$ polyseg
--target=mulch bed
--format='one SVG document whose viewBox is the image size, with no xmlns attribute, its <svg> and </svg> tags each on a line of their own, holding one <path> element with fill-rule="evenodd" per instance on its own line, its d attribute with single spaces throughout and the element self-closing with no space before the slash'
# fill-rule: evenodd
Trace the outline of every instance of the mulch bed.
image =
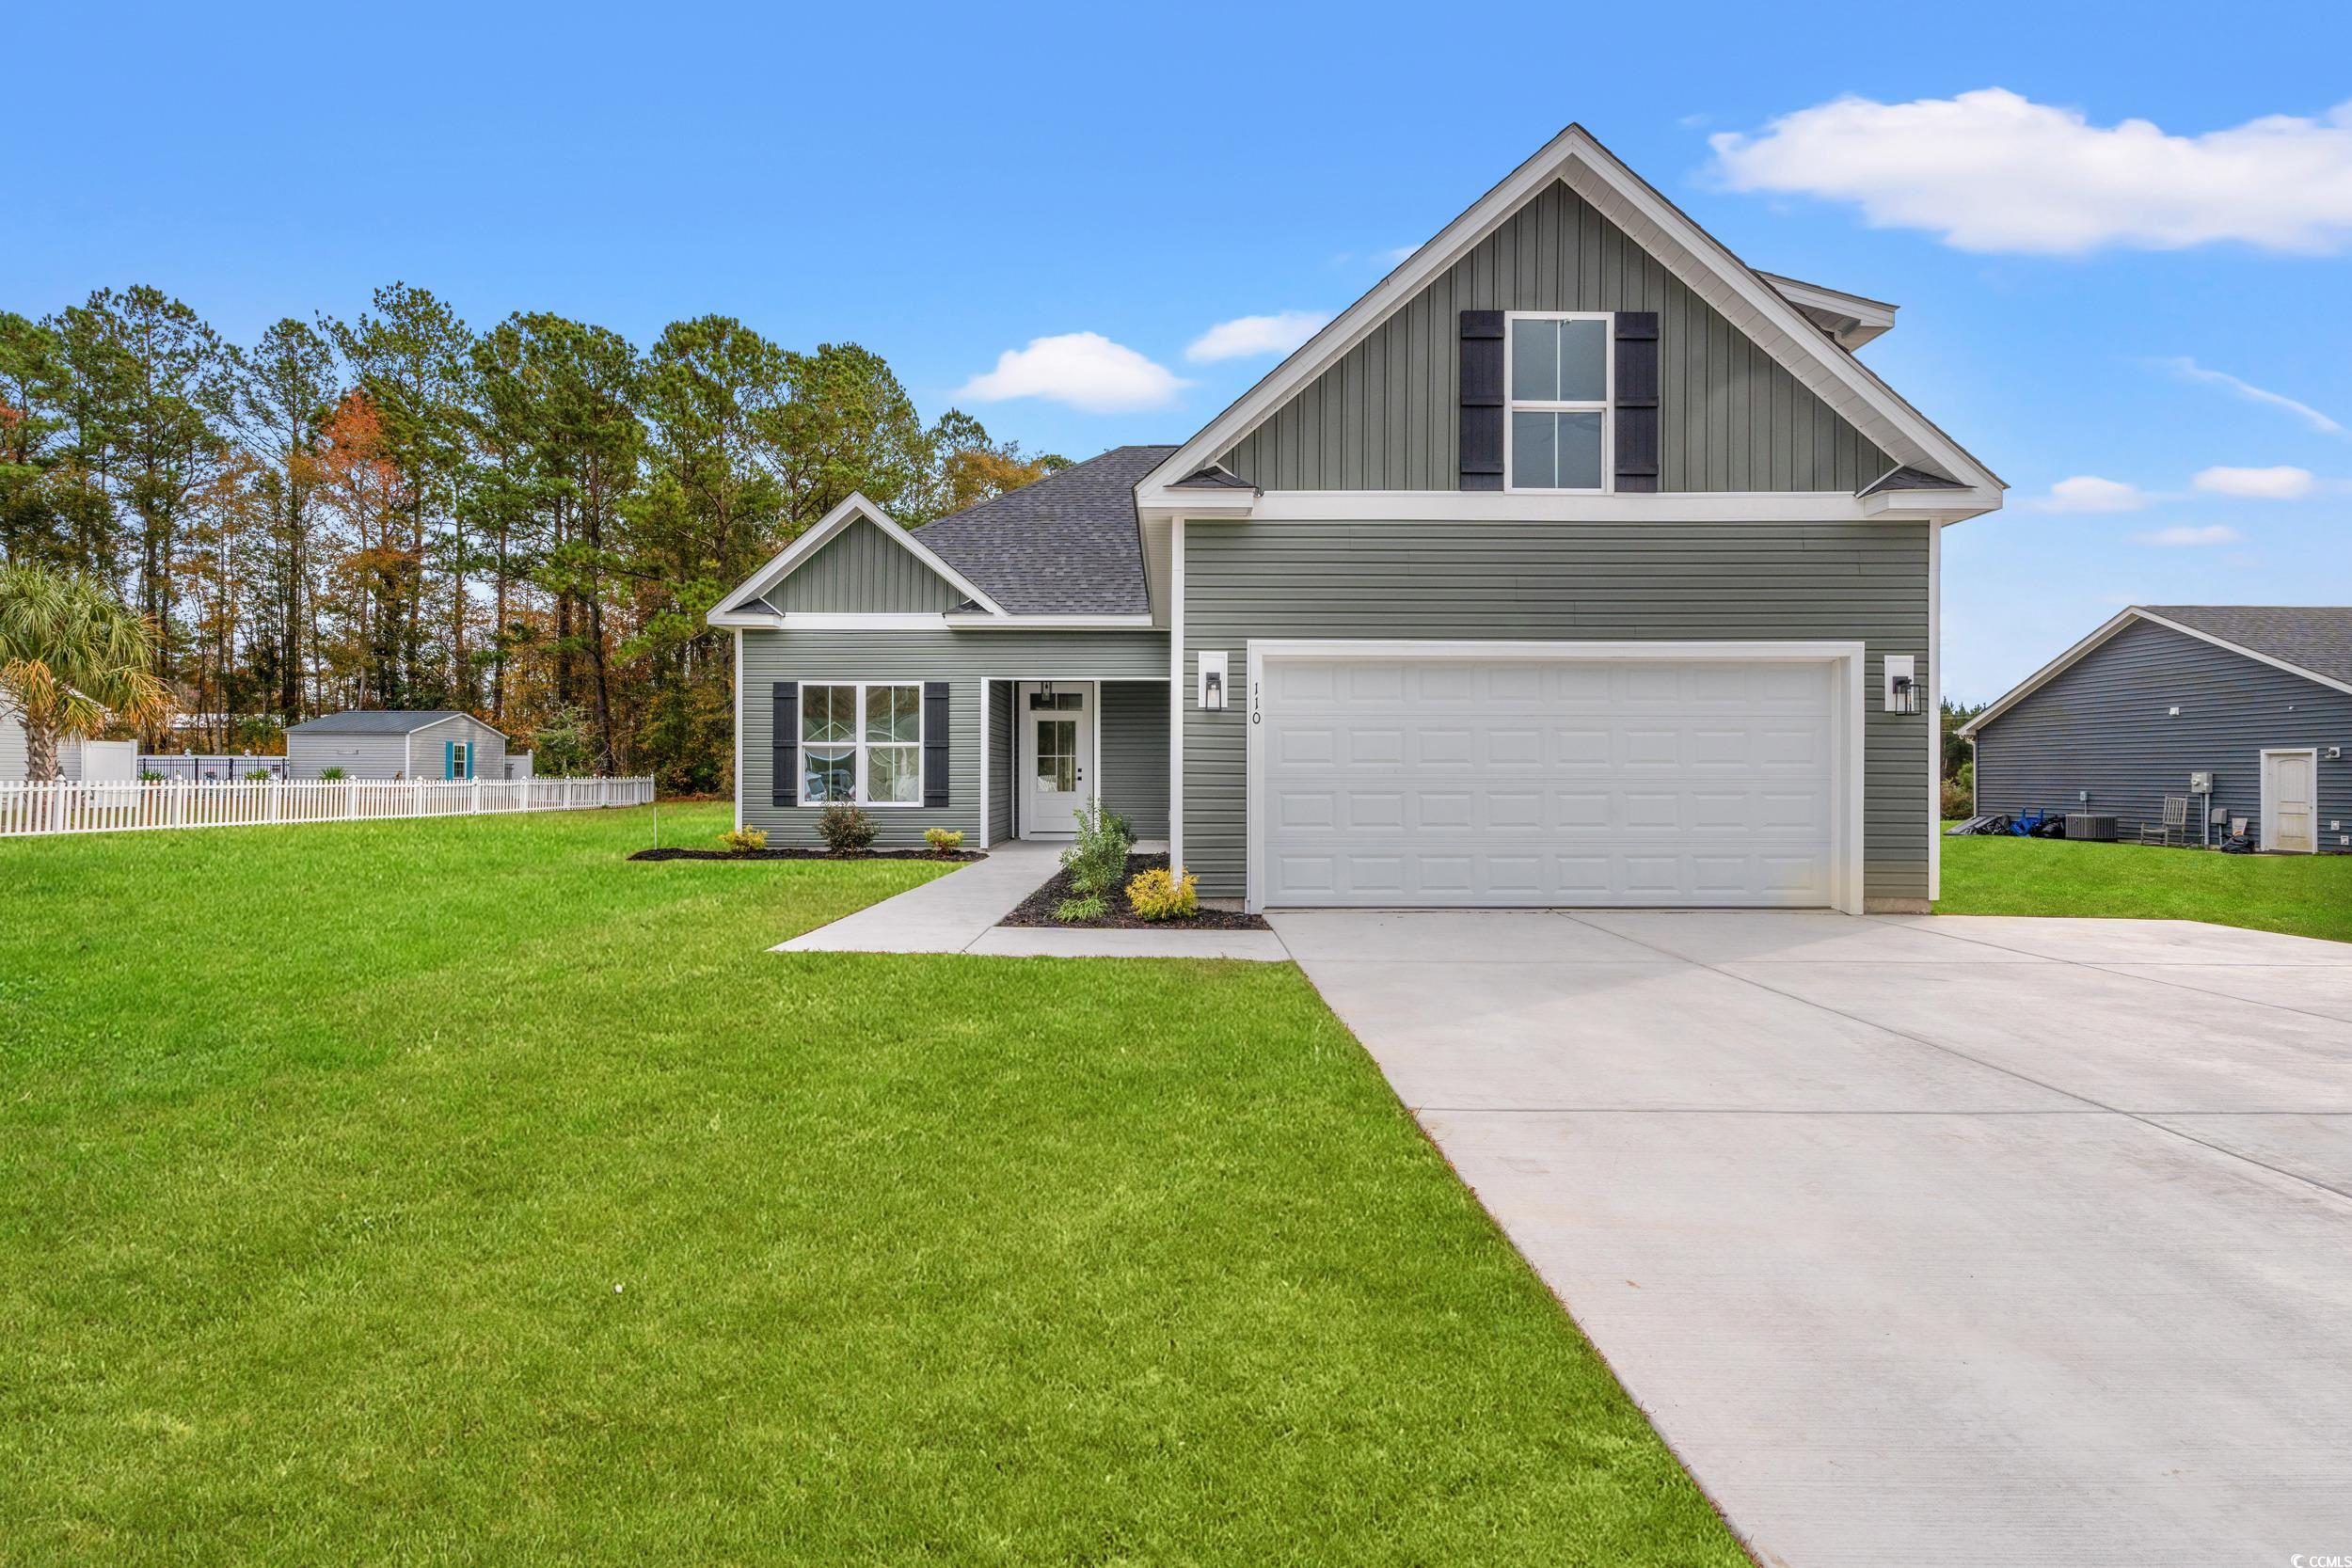
<svg viewBox="0 0 2352 1568">
<path fill-rule="evenodd" d="M 632 861 L 818 861 L 854 862 L 886 860 L 934 861 L 958 863 L 976 862 L 988 858 L 984 852 L 968 850 L 940 855 L 927 848 L 880 849 L 841 854 L 817 847 L 777 847 L 742 851 L 666 847 L 637 850 L 627 858 Z"/>
<path fill-rule="evenodd" d="M 1107 911 L 1103 917 L 1089 921 L 1066 923 L 1054 918 L 1057 905 L 1075 895 L 1067 871 L 1060 871 L 998 923 L 1008 927 L 1073 928 L 1270 930 L 1263 916 L 1202 907 L 1194 917 L 1149 922 L 1136 915 L 1128 905 L 1124 891 L 1126 882 L 1146 870 L 1167 868 L 1169 860 L 1166 854 L 1130 854 L 1121 882 L 1106 898 Z"/>
</svg>

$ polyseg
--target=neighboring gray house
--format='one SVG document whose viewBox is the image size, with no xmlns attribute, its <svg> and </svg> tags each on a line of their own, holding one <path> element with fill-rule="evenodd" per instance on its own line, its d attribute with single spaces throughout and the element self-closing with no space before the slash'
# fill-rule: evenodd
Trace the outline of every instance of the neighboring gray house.
<svg viewBox="0 0 2352 1568">
<path fill-rule="evenodd" d="M 136 741 L 103 741 L 70 736 L 59 737 L 56 746 L 58 783 L 130 782 L 136 779 Z M 28 747 L 22 716 L 7 699 L 0 697 L 0 783 L 29 781 Z"/>
<path fill-rule="evenodd" d="M 350 710 L 290 726 L 286 733 L 288 776 L 293 779 L 316 779 L 330 767 L 354 779 L 445 781 L 469 779 L 501 780 L 506 777 L 506 736 L 489 725 L 461 711 Z"/>
<path fill-rule="evenodd" d="M 1851 352 L 1893 325 L 1894 306 L 1753 271 L 1576 126 L 1568 128 L 1181 446 L 1127 446 L 911 532 L 852 497 L 715 607 L 710 623 L 737 632 L 738 818 L 788 843 L 809 843 L 828 800 L 870 806 L 885 844 L 914 844 L 928 826 L 962 829 L 977 843 L 1069 834 L 1075 806 L 1098 794 L 1198 874 L 1203 895 L 1279 906 L 1764 905 L 1921 909 L 1935 893 L 1939 531 L 2000 505 L 2002 483 L 1866 368 Z"/>
<path fill-rule="evenodd" d="M 2244 818 L 2259 847 L 2286 852 L 2344 851 L 2352 847 L 2352 607 L 2134 606 L 2115 616 L 1962 728 L 1974 742 L 1976 800 L 1979 812 L 2083 811 L 2116 816 L 2122 836 L 2137 840 L 2141 822 L 2161 823 L 2165 797 L 2189 798 L 2192 773 L 2210 774 L 2211 797 L 2192 803 L 2188 837 L 2199 843 L 2211 832 L 2199 809 Z"/>
</svg>

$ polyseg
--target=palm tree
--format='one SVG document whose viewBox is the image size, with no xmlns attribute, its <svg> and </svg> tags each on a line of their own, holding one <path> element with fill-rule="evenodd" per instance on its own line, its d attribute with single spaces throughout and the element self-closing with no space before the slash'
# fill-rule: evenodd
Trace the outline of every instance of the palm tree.
<svg viewBox="0 0 2352 1568">
<path fill-rule="evenodd" d="M 29 779 L 36 783 L 52 783 L 57 778 L 57 742 L 66 736 L 96 736 L 112 717 L 135 725 L 152 722 L 169 707 L 165 688 L 148 669 L 155 656 L 152 625 L 124 607 L 103 583 L 87 576 L 60 574 L 33 564 L 0 565 L 0 702 L 18 710 L 25 734 Z"/>
</svg>

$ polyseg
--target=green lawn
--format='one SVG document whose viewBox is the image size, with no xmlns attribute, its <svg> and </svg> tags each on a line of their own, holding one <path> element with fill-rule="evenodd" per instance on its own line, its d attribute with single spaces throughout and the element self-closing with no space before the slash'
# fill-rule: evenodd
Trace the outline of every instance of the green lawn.
<svg viewBox="0 0 2352 1568">
<path fill-rule="evenodd" d="M 2244 855 L 2128 845 L 2026 839 L 2005 836 L 1940 839 L 1943 857 L 1939 913 L 2187 919 L 2352 942 L 2352 855 Z"/>
<path fill-rule="evenodd" d="M 924 864 L 628 863 L 645 812 L 0 842 L 0 1563 L 1727 1563 L 1747 1560 L 1564 1316 L 1404 1115 L 1364 1055 L 1291 966 L 768 955 L 768 944 L 935 873 Z M 707 840 L 724 807 L 662 811 L 665 840 Z"/>
</svg>

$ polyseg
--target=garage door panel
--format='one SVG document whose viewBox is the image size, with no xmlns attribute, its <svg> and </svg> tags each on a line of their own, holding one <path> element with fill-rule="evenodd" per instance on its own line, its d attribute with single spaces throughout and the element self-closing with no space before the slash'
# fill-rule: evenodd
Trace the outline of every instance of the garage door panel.
<svg viewBox="0 0 2352 1568">
<path fill-rule="evenodd" d="M 1821 904 L 1830 901 L 1834 809 L 1832 680 L 1828 664 L 1673 660 L 1480 659 L 1312 660 L 1269 659 L 1263 677 L 1264 901 L 1277 904 Z"/>
</svg>

